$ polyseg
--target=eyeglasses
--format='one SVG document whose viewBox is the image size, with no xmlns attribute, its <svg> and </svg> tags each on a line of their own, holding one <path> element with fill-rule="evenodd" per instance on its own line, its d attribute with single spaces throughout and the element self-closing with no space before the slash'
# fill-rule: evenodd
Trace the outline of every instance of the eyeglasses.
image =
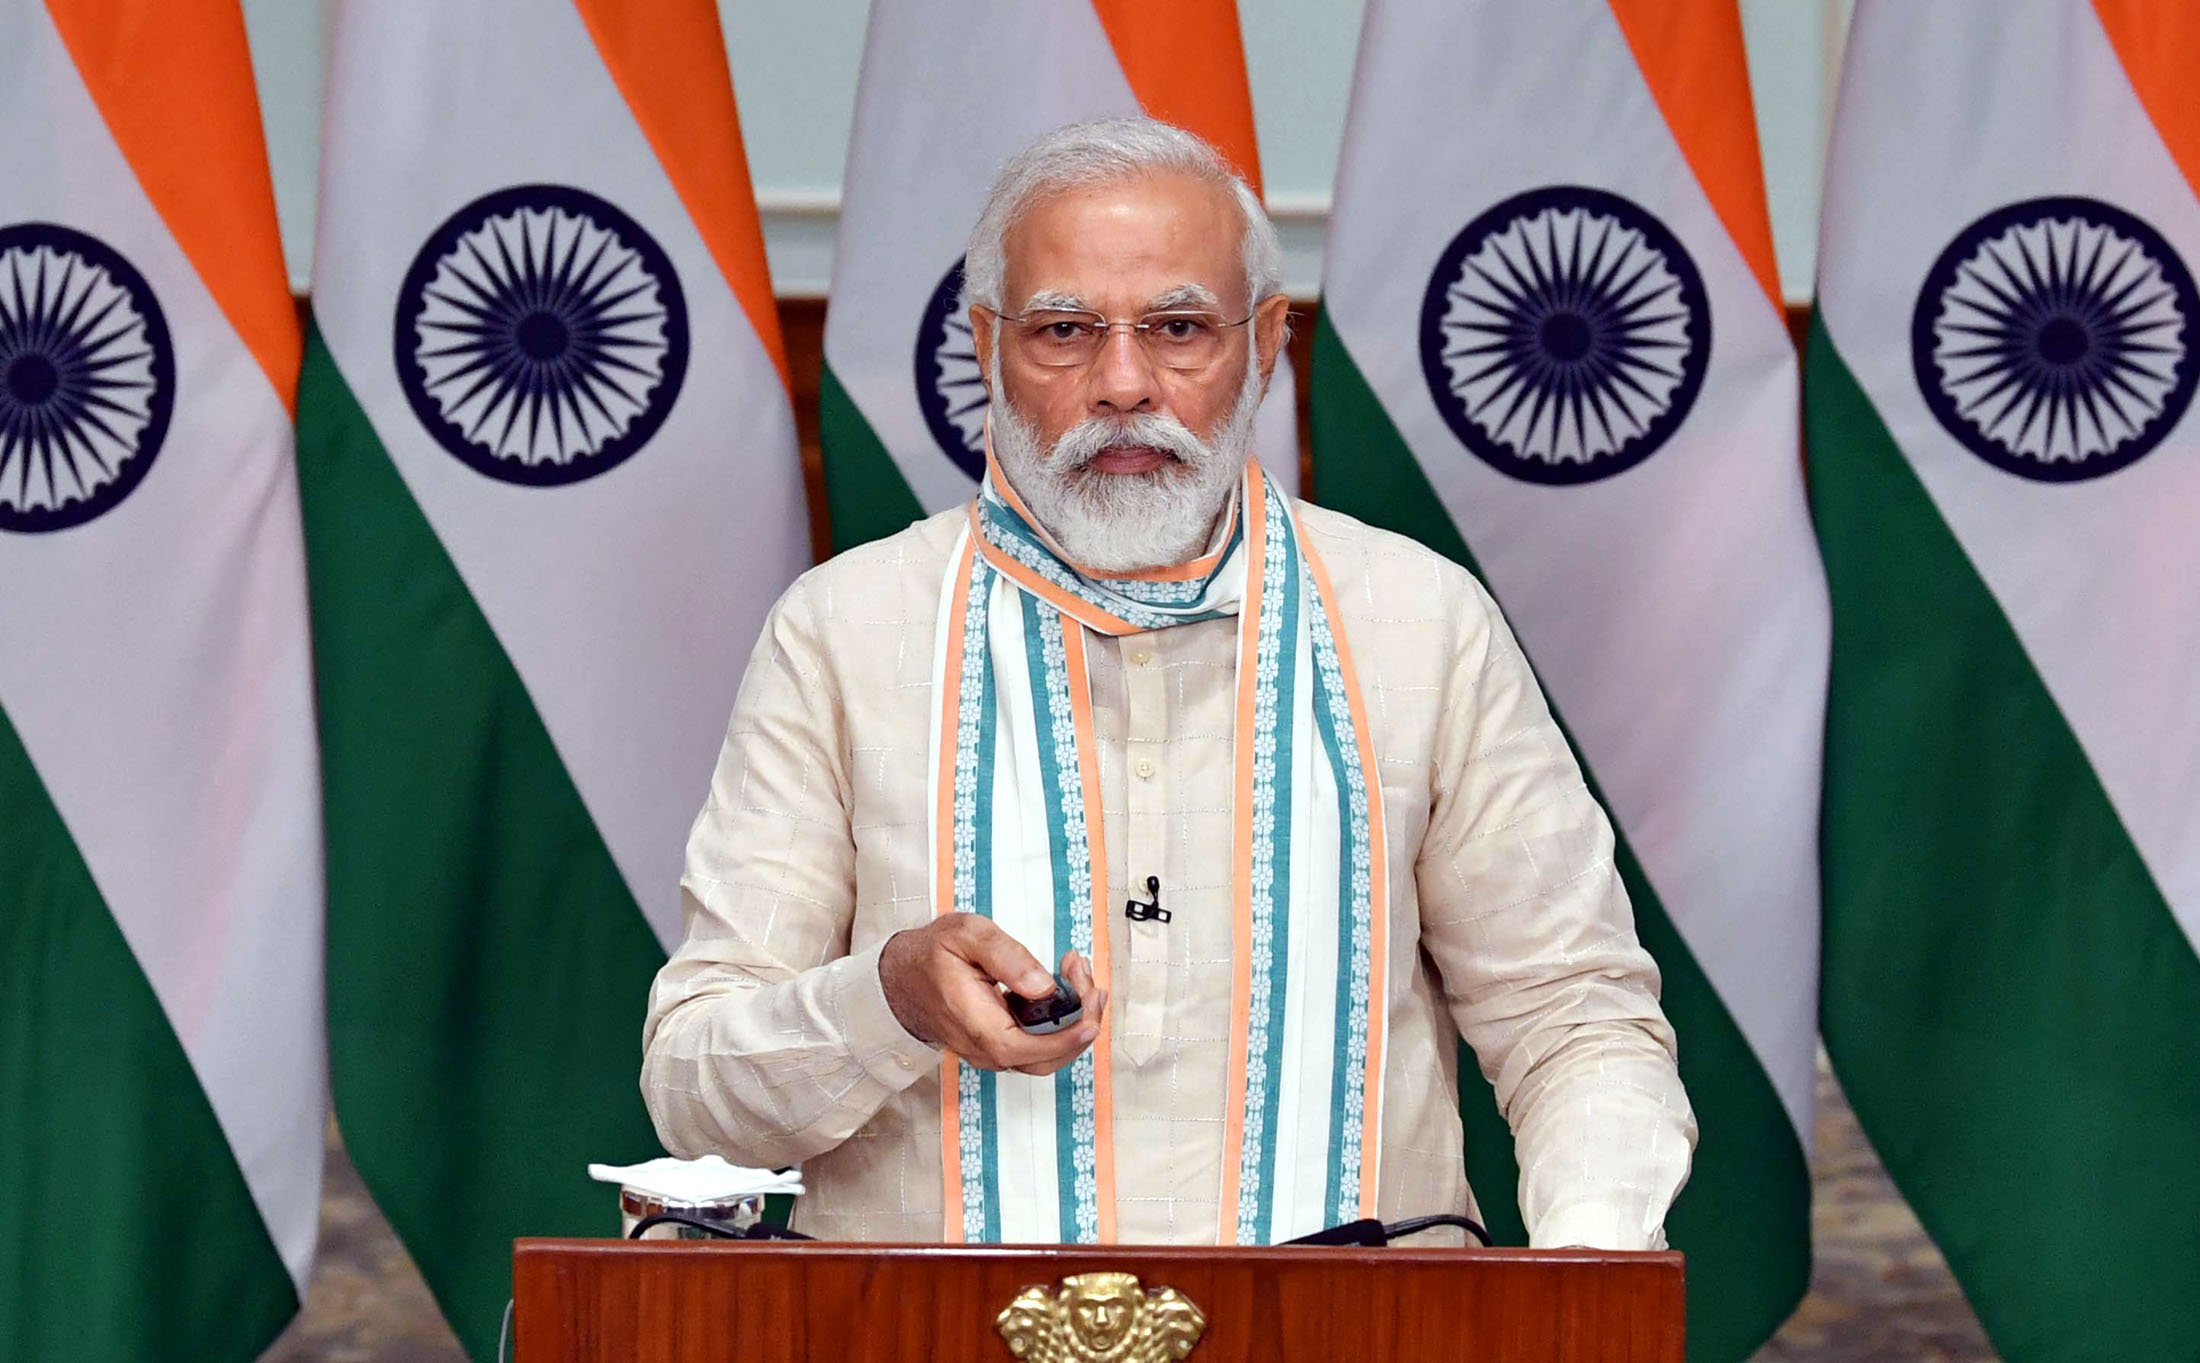
<svg viewBox="0 0 2200 1363">
<path fill-rule="evenodd" d="M 996 313 L 997 318 L 1014 328 L 1022 352 L 1033 362 L 1047 367 L 1070 368 L 1087 366 L 1096 358 L 1110 334 L 1118 328 L 1130 329 L 1152 362 L 1172 370 L 1193 371 L 1207 367 L 1220 355 L 1227 330 L 1248 324 L 1252 315 L 1232 321 L 1208 311 L 1172 309 L 1148 313 L 1135 321 L 1112 321 L 1095 312 L 1075 310 L 1039 309 L 1020 315 Z"/>
</svg>

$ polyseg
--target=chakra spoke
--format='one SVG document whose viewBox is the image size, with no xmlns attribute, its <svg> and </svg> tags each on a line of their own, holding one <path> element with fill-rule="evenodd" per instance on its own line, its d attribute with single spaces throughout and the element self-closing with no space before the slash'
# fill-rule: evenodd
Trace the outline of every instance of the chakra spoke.
<svg viewBox="0 0 2200 1363">
<path fill-rule="evenodd" d="M 1531 283 L 1521 280 L 1512 262 L 1505 257 L 1502 251 L 1492 248 L 1493 263 L 1505 272 L 1505 278 L 1502 282 L 1486 269 L 1479 269 L 1477 282 L 1484 283 L 1496 290 L 1505 300 L 1504 307 L 1524 311 L 1530 309 L 1536 301 Z"/>
<path fill-rule="evenodd" d="M 475 272 L 470 273 L 458 267 L 455 260 L 446 277 L 463 284 L 482 303 L 490 303 L 498 294 L 495 284 L 497 276 L 496 269 L 480 251 L 476 241 L 469 238 L 460 243 Z"/>
<path fill-rule="evenodd" d="M 1970 271 L 1971 279 L 1985 290 L 1997 307 L 1991 308 L 1974 299 L 1972 305 L 1991 314 L 2015 320 L 2023 309 L 2023 302 L 2020 295 L 2012 292 L 1987 275 L 1985 271 L 1974 265 Z"/>
<path fill-rule="evenodd" d="M 1577 231 L 1573 236 L 1568 250 L 1566 266 L 1561 276 L 1564 285 L 1560 300 L 1565 306 L 1578 307 L 1585 301 L 1581 287 L 1581 249 L 1585 232 Z"/>
<path fill-rule="evenodd" d="M 576 396 L 587 401 L 607 426 L 617 427 L 619 420 L 610 409 L 610 401 L 621 400 L 624 396 L 621 390 L 595 371 L 583 369 L 574 388 Z"/>
<path fill-rule="evenodd" d="M 575 270 L 567 295 L 568 300 L 583 309 L 592 304 L 599 290 L 618 272 L 618 262 L 614 259 L 608 273 L 599 280 L 595 273 L 605 260 L 613 241 L 612 235 L 606 232 L 600 234 L 585 263 Z"/>
<path fill-rule="evenodd" d="M 57 291 L 57 298 L 66 302 L 66 311 L 55 319 L 56 332 L 77 335 L 84 334 L 78 330 L 79 320 L 91 296 L 91 287 L 71 291 L 70 287 L 76 272 L 77 260 L 72 256 L 64 266 L 63 277 Z"/>
<path fill-rule="evenodd" d="M 649 281 L 645 280 L 615 294 L 594 296 L 587 300 L 586 314 L 596 318 L 596 325 L 611 325 L 613 320 L 608 315 L 611 309 L 648 292 L 651 286 Z"/>
<path fill-rule="evenodd" d="M 427 290 L 428 297 L 454 308 L 470 316 L 478 318 L 485 329 L 496 328 L 502 311 L 491 306 L 473 304 L 454 298 L 438 290 Z M 455 325 L 447 322 L 434 322 L 426 324 L 448 328 Z M 454 273 L 448 277 L 464 280 Z"/>
<path fill-rule="evenodd" d="M 1506 296 L 1500 300 L 1493 300 L 1475 296 L 1462 284 L 1453 288 L 1450 292 L 1453 299 L 1469 303 L 1489 311 L 1503 313 L 1514 307 L 1521 301 L 1517 295 Z M 1468 322 L 1460 325 L 1488 329 L 1512 329 L 1514 324 L 1508 323 L 1497 325 Z M 1496 282 L 1480 275 L 1472 282 L 1488 284 L 1493 288 L 1499 288 Z"/>
<path fill-rule="evenodd" d="M 72 350 L 80 357 L 100 356 L 110 345 L 118 344 L 123 337 L 141 324 L 134 318 L 127 318 L 117 322 L 109 331 L 95 337 L 79 339 L 75 336 L 70 337 Z"/>
<path fill-rule="evenodd" d="M 1513 349 L 1513 342 L 1509 340 L 1494 340 L 1463 346 L 1455 346 L 1443 352 L 1441 358 L 1448 360 L 1491 353 L 1506 352 Z"/>
</svg>

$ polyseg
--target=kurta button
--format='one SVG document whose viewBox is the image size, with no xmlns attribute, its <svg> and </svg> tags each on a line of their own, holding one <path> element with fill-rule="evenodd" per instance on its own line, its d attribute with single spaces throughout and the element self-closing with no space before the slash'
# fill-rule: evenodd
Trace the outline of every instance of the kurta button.
<svg viewBox="0 0 2200 1363">
<path fill-rule="evenodd" d="M 1137 776 L 1143 779 L 1152 777 L 1156 769 L 1155 764 L 1151 759 L 1142 758 L 1137 761 L 1135 768 Z"/>
<path fill-rule="evenodd" d="M 1150 663 L 1152 659 L 1152 653 L 1145 649 L 1137 649 L 1130 653 L 1130 661 L 1136 666 L 1144 666 Z"/>
</svg>

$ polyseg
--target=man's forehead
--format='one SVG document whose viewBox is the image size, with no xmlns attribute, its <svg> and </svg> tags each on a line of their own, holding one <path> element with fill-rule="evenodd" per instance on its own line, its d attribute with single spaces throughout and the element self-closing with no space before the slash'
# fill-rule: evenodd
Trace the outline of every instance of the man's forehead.
<svg viewBox="0 0 2200 1363">
<path fill-rule="evenodd" d="M 1016 307 L 1076 306 L 1089 309 L 1209 306 L 1243 293 L 1242 214 L 1227 188 L 1188 176 L 1171 174 L 1138 177 L 1118 183 L 1073 187 L 1042 196 L 1021 216 L 1004 241 L 1007 302 Z"/>
<path fill-rule="evenodd" d="M 1163 287 L 1139 301 L 1144 309 L 1153 311 L 1216 306 L 1221 300 L 1214 290 L 1195 280 L 1184 280 Z M 1051 311 L 1100 311 L 1100 303 L 1081 294 L 1057 288 L 1042 287 L 1033 291 L 1014 307 L 1018 311 L 1046 310 Z"/>
</svg>

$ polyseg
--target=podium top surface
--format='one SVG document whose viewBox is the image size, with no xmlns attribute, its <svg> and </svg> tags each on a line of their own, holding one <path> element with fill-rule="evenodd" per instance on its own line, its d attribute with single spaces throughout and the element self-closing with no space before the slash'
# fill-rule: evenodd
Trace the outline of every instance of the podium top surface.
<svg viewBox="0 0 2200 1363">
<path fill-rule="evenodd" d="M 515 1259 L 572 1255 L 655 1256 L 682 1254 L 758 1253 L 899 1260 L 912 1258 L 943 1262 L 970 1260 L 1138 1259 L 1153 1263 L 1211 1263 L 1219 1259 L 1250 1263 L 1339 1263 L 1372 1265 L 1489 1263 L 1551 1266 L 1580 1265 L 1619 1266 L 1650 1273 L 1682 1273 L 1685 1261 L 1679 1252 L 1634 1252 L 1581 1249 L 1537 1249 L 1393 1245 L 1381 1247 L 1335 1246 L 1207 1246 L 1191 1245 L 953 1244 L 932 1242 L 668 1240 L 532 1237 L 514 1241 Z"/>
<path fill-rule="evenodd" d="M 1146 1352 L 1100 1353 L 1065 1338 L 1076 1319 L 1106 1323 L 1129 1312 L 1198 1323 L 1191 1363 L 1423 1359 L 1486 1363 L 1681 1363 L 1684 1267 L 1679 1254 L 1424 1248 L 977 1245 L 524 1239 L 515 1244 L 516 1327 L 523 1363 L 592 1363 L 596 1360 L 849 1360 L 1173 1359 L 1182 1357 L 1157 1333 Z M 1066 1332 L 1059 1350 L 1030 1332 L 1033 1327 Z"/>
</svg>

